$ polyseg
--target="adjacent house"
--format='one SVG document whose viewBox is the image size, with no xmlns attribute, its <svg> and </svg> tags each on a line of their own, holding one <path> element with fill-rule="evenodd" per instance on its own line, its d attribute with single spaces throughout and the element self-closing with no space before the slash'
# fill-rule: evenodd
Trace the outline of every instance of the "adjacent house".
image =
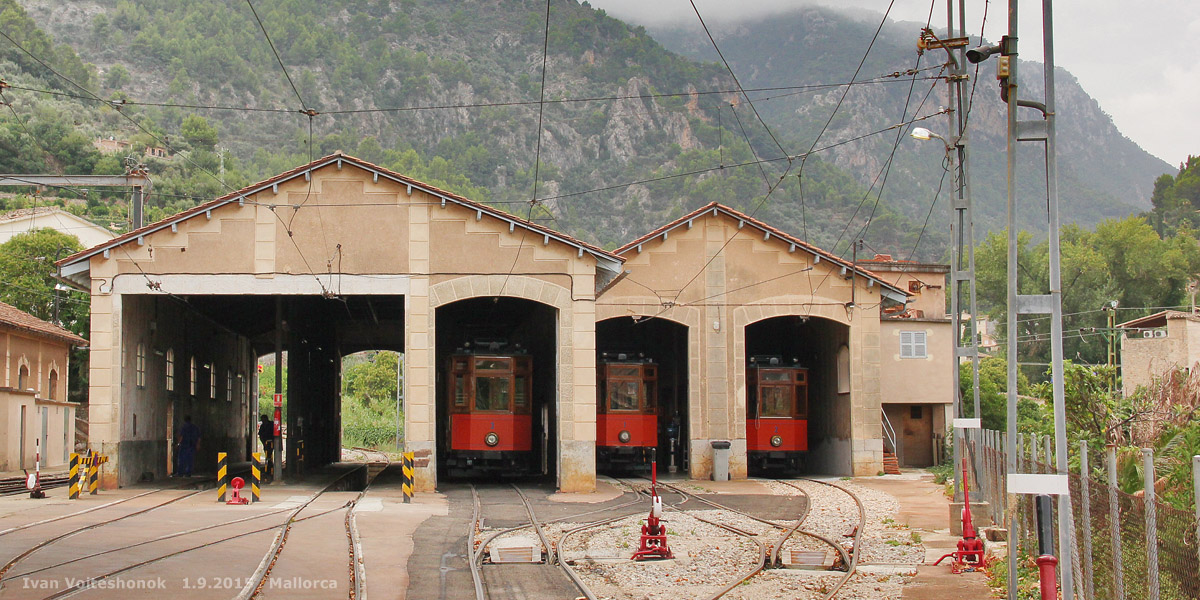
<svg viewBox="0 0 1200 600">
<path fill-rule="evenodd" d="M 77 237 L 84 247 L 90 247 L 103 243 L 116 237 L 115 233 L 103 227 L 57 207 L 36 207 L 12 211 L 0 216 L 0 243 L 4 243 L 16 235 L 27 232 L 46 228 Z"/>
<path fill-rule="evenodd" d="M 954 340 L 952 321 L 947 311 L 945 281 L 950 266 L 897 260 L 888 255 L 876 255 L 872 260 L 858 260 L 858 265 L 882 276 L 887 282 L 908 292 L 912 296 L 904 306 L 882 311 L 880 316 L 881 378 L 881 401 L 883 406 L 885 443 L 896 456 L 899 467 L 928 467 L 939 461 L 941 439 L 952 420 L 953 399 Z"/>
<path fill-rule="evenodd" d="M 37 453 L 40 448 L 42 468 L 65 465 L 74 446 L 76 403 L 67 402 L 68 365 L 71 348 L 88 345 L 86 340 L 58 326 L 35 317 L 10 305 L 0 302 L 0 349 L 4 356 L 3 379 L 0 394 L 0 472 L 34 468 Z"/>
<path fill-rule="evenodd" d="M 1125 331 L 1121 341 L 1121 370 L 1124 396 L 1131 396 L 1138 387 L 1149 385 L 1154 378 L 1176 368 L 1190 368 L 1200 361 L 1200 314 L 1193 312 L 1167 310 L 1122 323 L 1116 327 Z"/>
</svg>

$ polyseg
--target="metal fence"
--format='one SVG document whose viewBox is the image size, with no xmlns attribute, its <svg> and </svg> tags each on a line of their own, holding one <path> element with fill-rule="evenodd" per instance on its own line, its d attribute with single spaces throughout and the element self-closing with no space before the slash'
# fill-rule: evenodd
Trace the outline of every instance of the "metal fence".
<svg viewBox="0 0 1200 600">
<path fill-rule="evenodd" d="M 1200 599 L 1200 547 L 1196 541 L 1200 529 L 1200 508 L 1181 510 L 1157 499 L 1152 451 L 1143 449 L 1143 488 L 1136 494 L 1127 494 L 1116 488 L 1117 464 L 1114 448 L 1096 450 L 1083 443 L 1072 453 L 1078 460 L 1076 466 L 1068 469 L 1072 514 L 1071 545 L 1075 598 L 1102 600 L 1177 600 Z M 965 445 L 971 457 L 971 498 L 989 501 L 994 521 L 1004 527 L 1012 509 L 1017 511 L 1018 531 L 1008 533 L 1018 541 L 1019 557 L 1026 563 L 1037 552 L 1036 525 L 1032 496 L 1011 496 L 1006 493 L 1007 453 L 1009 448 L 1018 455 L 1018 473 L 1055 473 L 1052 438 L 1022 435 L 1011 445 L 1002 433 L 989 430 L 967 430 Z M 1200 490 L 1200 457 L 1193 458 L 1194 489 Z"/>
</svg>

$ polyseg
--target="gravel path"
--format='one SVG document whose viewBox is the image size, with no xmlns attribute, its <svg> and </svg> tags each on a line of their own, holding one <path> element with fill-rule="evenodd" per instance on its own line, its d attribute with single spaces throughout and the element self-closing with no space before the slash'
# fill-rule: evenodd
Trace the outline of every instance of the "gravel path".
<svg viewBox="0 0 1200 600">
<path fill-rule="evenodd" d="M 710 596 L 759 564 L 759 546 L 747 537 L 703 522 L 699 517 L 752 533 L 763 544 L 774 543 L 783 531 L 729 510 L 667 511 L 664 519 L 675 560 L 634 562 L 629 558 L 637 548 L 645 513 L 630 507 L 631 516 L 612 523 L 573 534 L 559 550 L 560 559 L 570 563 L 592 591 L 602 600 L 690 600 Z M 900 510 L 897 502 L 891 495 L 846 481 L 829 480 L 852 491 L 862 500 L 867 516 L 862 538 L 860 569 L 837 595 L 839 599 L 899 600 L 905 585 L 925 558 L 919 535 L 890 518 Z M 841 571 L 773 569 L 762 572 L 728 593 L 724 598 L 747 600 L 820 600 L 845 574 Z M 816 482 L 799 480 L 792 482 L 809 496 L 811 510 L 800 529 L 819 533 L 842 544 L 850 552 L 852 527 L 859 521 L 857 507 L 843 491 Z M 797 532 L 784 546 L 785 550 L 793 548 L 823 551 L 830 557 L 836 552 L 823 542 Z M 581 524 L 564 522 L 544 526 L 548 538 L 557 547 L 563 534 Z M 764 482 L 774 495 L 797 495 L 796 488 L 772 480 Z M 531 528 L 505 535 L 537 538 Z M 784 527 L 795 525 L 795 520 L 777 522 Z"/>
</svg>

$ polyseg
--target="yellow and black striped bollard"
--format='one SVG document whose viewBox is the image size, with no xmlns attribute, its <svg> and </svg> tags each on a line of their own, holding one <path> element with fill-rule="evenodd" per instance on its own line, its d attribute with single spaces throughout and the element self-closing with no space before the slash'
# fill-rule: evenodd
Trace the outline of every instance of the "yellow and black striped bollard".
<svg viewBox="0 0 1200 600">
<path fill-rule="evenodd" d="M 260 488 L 262 477 L 263 456 L 262 453 L 252 453 L 252 467 L 251 496 L 252 502 L 256 503 L 260 501 Z"/>
<path fill-rule="evenodd" d="M 78 453 L 71 453 L 69 465 L 69 499 L 78 499 L 81 491 L 80 468 L 80 457 Z"/>
<path fill-rule="evenodd" d="M 406 451 L 403 455 L 403 465 L 402 469 L 403 475 L 403 483 L 402 485 L 405 503 L 411 503 L 413 495 L 414 481 L 414 453 Z"/>
<path fill-rule="evenodd" d="M 98 494 L 98 477 L 100 460 L 97 452 L 93 450 L 89 452 L 88 469 L 88 487 L 90 496 Z"/>
<path fill-rule="evenodd" d="M 226 498 L 228 483 L 228 474 L 227 453 L 223 452 L 218 452 L 217 460 L 218 460 L 217 470 L 218 492 L 219 497 L 218 501 L 223 503 L 226 502 Z"/>
</svg>

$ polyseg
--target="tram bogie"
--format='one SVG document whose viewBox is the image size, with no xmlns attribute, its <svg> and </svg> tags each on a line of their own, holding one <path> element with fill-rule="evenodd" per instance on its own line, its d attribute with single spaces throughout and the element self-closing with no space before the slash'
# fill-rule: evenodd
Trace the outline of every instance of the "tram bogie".
<svg viewBox="0 0 1200 600">
<path fill-rule="evenodd" d="M 747 423 L 747 447 L 749 463 L 761 469 L 778 469 L 797 471 L 801 469 L 808 451 L 808 369 L 799 365 L 795 358 L 787 364 L 780 356 L 756 356 L 751 358 L 747 371 L 748 408 Z"/>
</svg>

